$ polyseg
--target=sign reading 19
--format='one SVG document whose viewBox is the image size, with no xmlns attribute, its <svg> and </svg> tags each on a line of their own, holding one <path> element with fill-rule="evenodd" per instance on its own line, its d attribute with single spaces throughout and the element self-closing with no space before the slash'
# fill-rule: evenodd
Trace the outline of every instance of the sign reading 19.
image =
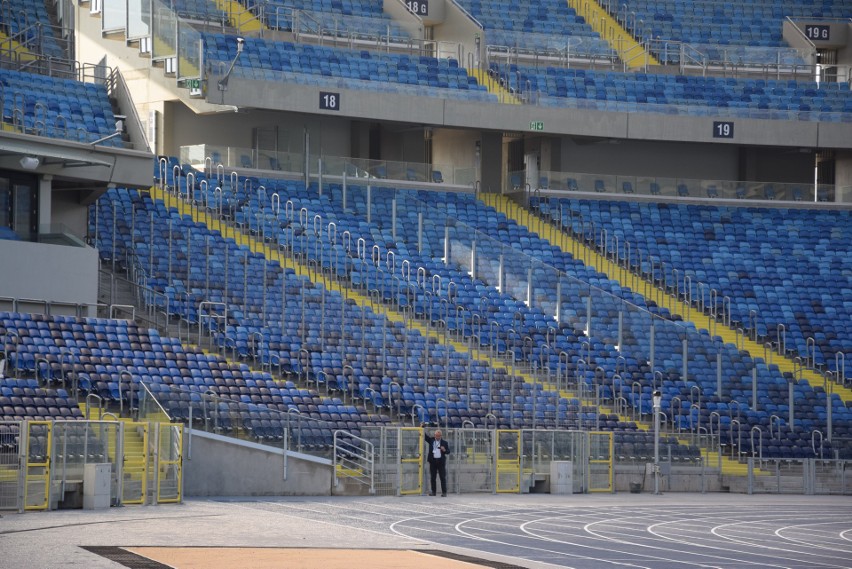
<svg viewBox="0 0 852 569">
<path fill-rule="evenodd" d="M 340 111 L 340 94 L 332 92 L 321 92 L 319 94 L 319 110 L 327 110 Z"/>
<path fill-rule="evenodd" d="M 428 16 L 428 0 L 405 0 L 405 3 L 411 13 L 420 16 Z"/>
<path fill-rule="evenodd" d="M 713 121 L 713 138 L 721 138 L 734 139 L 734 123 L 726 121 Z"/>
</svg>

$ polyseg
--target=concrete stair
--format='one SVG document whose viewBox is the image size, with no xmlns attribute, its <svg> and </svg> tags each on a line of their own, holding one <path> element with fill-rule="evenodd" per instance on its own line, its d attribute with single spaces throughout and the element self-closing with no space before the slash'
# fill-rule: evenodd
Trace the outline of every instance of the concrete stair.
<svg viewBox="0 0 852 569">
<path fill-rule="evenodd" d="M 626 30 L 603 8 L 594 0 L 567 0 L 569 5 L 578 15 L 582 16 L 603 39 L 607 41 L 618 54 L 621 60 L 631 69 L 639 69 L 649 65 L 659 65 L 658 61 Z"/>
<path fill-rule="evenodd" d="M 223 11 L 227 14 L 230 25 L 234 27 L 239 32 L 257 32 L 261 30 L 268 31 L 268 29 L 252 12 L 248 10 L 239 2 L 235 0 L 215 0 L 217 8 Z"/>
<path fill-rule="evenodd" d="M 497 96 L 499 102 L 506 104 L 511 104 L 520 105 L 521 101 L 501 85 L 484 70 L 476 68 L 466 68 L 468 75 L 475 77 L 479 83 L 487 88 L 488 92 Z"/>
<path fill-rule="evenodd" d="M 128 418 L 118 418 L 118 421 L 124 423 L 123 457 L 123 504 L 142 504 L 147 487 L 148 473 L 151 471 L 145 466 L 149 456 L 146 447 L 146 441 L 143 424 L 135 422 Z M 115 460 L 117 449 L 116 430 L 108 430 L 107 435 L 107 450 L 110 457 Z M 114 420 L 111 416 L 105 416 L 107 412 L 97 408 L 90 408 L 89 417 L 91 421 Z M 79 403 L 82 413 L 86 414 L 85 403 Z"/>
</svg>

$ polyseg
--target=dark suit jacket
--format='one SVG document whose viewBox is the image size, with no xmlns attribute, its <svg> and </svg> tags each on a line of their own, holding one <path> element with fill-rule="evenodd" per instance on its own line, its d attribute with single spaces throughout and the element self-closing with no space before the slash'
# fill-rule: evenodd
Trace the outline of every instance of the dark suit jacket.
<svg viewBox="0 0 852 569">
<path fill-rule="evenodd" d="M 441 449 L 441 459 L 435 459 L 432 452 L 434 440 L 434 437 L 430 437 L 428 434 L 424 433 L 424 437 L 428 447 L 427 452 L 427 458 L 430 463 L 437 462 L 445 462 L 447 455 L 451 452 L 449 443 L 444 439 L 442 438 L 439 445 Z"/>
</svg>

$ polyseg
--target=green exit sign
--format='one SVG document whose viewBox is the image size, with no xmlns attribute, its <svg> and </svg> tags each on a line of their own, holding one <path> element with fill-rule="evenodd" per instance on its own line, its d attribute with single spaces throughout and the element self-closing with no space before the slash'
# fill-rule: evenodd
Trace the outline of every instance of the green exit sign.
<svg viewBox="0 0 852 569">
<path fill-rule="evenodd" d="M 202 87 L 200 79 L 190 79 L 185 83 L 190 92 L 190 96 L 202 96 Z"/>
<path fill-rule="evenodd" d="M 529 130 L 534 131 L 543 131 L 544 129 L 544 125 L 542 121 L 531 121 L 529 126 Z"/>
</svg>

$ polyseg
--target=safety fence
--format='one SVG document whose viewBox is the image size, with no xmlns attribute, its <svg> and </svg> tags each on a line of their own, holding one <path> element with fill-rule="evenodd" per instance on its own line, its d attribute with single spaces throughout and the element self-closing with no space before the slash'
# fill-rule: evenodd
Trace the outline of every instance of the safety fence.
<svg viewBox="0 0 852 569">
<path fill-rule="evenodd" d="M 0 422 L 0 510 L 32 511 L 79 507 L 86 503 L 84 498 L 96 492 L 94 481 L 89 471 L 92 466 L 109 467 L 109 495 L 104 505 L 115 506 L 135 504 L 173 503 L 182 501 L 183 426 L 179 424 L 104 420 L 100 421 L 70 420 L 66 421 L 14 421 Z"/>
<path fill-rule="evenodd" d="M 443 430 L 444 438 L 449 444 L 452 452 L 447 456 L 447 473 L 449 492 L 454 493 L 522 493 L 552 490 L 551 467 L 554 462 L 568 463 L 572 493 L 613 492 L 612 433 L 600 432 L 553 430 L 516 430 L 464 428 Z M 417 427 L 370 427 L 361 429 L 361 437 L 374 448 L 375 493 L 381 495 L 419 495 L 429 491 L 429 468 L 424 455 L 424 429 Z"/>
</svg>

